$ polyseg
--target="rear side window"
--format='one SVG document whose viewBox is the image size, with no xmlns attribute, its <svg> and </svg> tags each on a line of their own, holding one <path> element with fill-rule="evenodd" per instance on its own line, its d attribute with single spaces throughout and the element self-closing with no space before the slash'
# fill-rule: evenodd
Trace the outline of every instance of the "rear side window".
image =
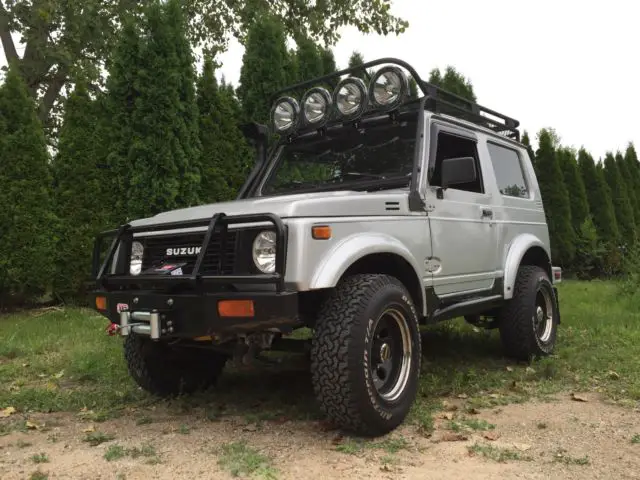
<svg viewBox="0 0 640 480">
<path fill-rule="evenodd" d="M 516 150 L 492 143 L 487 144 L 497 183 L 499 190 L 502 195 L 514 197 L 525 198 L 529 198 L 529 191 L 525 179 L 521 161 L 519 156 Z"/>
</svg>

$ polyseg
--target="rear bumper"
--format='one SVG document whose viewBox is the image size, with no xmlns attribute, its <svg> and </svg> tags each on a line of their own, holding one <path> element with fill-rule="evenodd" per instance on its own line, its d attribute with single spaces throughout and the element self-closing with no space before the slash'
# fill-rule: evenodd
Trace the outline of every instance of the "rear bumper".
<svg viewBox="0 0 640 480">
<path fill-rule="evenodd" d="M 294 292 L 260 292 L 244 293 L 234 292 L 179 294 L 174 295 L 149 291 L 115 291 L 97 290 L 94 294 L 97 305 L 103 301 L 97 301 L 101 296 L 106 304 L 105 308 L 97 307 L 98 311 L 119 327 L 120 335 L 126 335 L 133 332 L 149 336 L 154 339 L 167 338 L 193 338 L 205 336 L 217 336 L 222 334 L 261 331 L 274 328 L 286 330 L 299 325 L 298 312 L 298 294 Z M 253 311 L 244 316 L 222 316 L 219 311 L 219 301 L 237 300 L 251 303 Z"/>
</svg>

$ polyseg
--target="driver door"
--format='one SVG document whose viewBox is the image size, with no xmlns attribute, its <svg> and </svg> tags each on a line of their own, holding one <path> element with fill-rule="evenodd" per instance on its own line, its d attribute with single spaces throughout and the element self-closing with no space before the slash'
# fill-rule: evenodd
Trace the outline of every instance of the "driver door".
<svg viewBox="0 0 640 480">
<path fill-rule="evenodd" d="M 432 239 L 433 263 L 437 267 L 433 274 L 433 284 L 435 293 L 440 297 L 454 296 L 459 294 L 474 293 L 492 288 L 496 277 L 498 231 L 493 216 L 492 195 L 487 193 L 483 176 L 482 164 L 478 151 L 478 139 L 474 132 L 435 121 L 431 126 L 429 161 L 430 166 L 427 192 L 427 203 L 432 205 L 429 218 Z M 452 185 L 445 189 L 439 188 L 441 184 L 442 162 L 445 158 L 474 157 L 476 166 L 476 180 L 468 183 Z"/>
</svg>

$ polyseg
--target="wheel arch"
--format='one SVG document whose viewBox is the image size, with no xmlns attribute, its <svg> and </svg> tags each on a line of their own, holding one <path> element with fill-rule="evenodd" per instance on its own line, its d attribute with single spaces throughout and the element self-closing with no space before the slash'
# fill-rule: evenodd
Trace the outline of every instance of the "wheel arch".
<svg viewBox="0 0 640 480">
<path fill-rule="evenodd" d="M 552 270 L 552 266 L 549 249 L 539 238 L 531 234 L 524 234 L 517 237 L 511 245 L 506 256 L 504 278 L 504 299 L 512 299 L 516 279 L 518 271 L 521 265 L 539 266 L 545 270 L 549 276 L 550 281 L 553 279 Z"/>
<path fill-rule="evenodd" d="M 310 283 L 311 290 L 335 287 L 341 279 L 354 274 L 370 273 L 392 275 L 402 282 L 409 292 L 418 312 L 424 317 L 426 313 L 426 301 L 424 288 L 417 262 L 405 245 L 395 238 L 384 234 L 366 234 L 353 236 L 344 240 L 328 253 L 318 267 Z"/>
</svg>

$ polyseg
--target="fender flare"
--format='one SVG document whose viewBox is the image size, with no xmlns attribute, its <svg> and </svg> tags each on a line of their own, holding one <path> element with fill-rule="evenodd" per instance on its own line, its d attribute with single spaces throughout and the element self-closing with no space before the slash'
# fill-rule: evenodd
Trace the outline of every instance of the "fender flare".
<svg viewBox="0 0 640 480">
<path fill-rule="evenodd" d="M 406 246 L 393 236 L 380 233 L 358 233 L 347 237 L 336 245 L 325 254 L 313 273 L 309 286 L 310 290 L 335 287 L 348 268 L 360 259 L 372 254 L 395 254 L 410 264 L 419 283 L 421 295 L 423 315 L 426 315 L 426 297 L 423 279 L 421 275 L 418 263 Z"/>
<path fill-rule="evenodd" d="M 532 234 L 527 233 L 520 235 L 514 239 L 510 246 L 505 260 L 504 281 L 504 299 L 507 300 L 513 298 L 513 291 L 519 267 L 524 256 L 529 249 L 533 247 L 539 247 L 544 251 L 548 259 L 552 258 L 548 248 L 539 238 Z"/>
</svg>

